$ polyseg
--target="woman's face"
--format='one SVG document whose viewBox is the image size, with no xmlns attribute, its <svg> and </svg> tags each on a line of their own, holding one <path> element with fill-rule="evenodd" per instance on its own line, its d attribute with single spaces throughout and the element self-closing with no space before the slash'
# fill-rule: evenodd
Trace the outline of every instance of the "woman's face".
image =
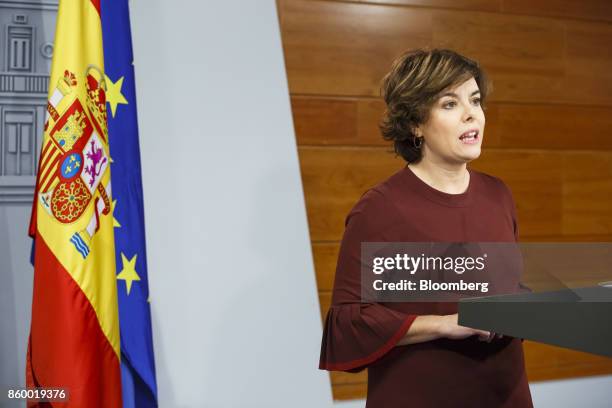
<svg viewBox="0 0 612 408">
<path fill-rule="evenodd" d="M 480 92 L 474 77 L 459 85 L 444 92 L 431 108 L 428 120 L 417 128 L 417 134 L 425 138 L 422 147 L 423 159 L 442 164 L 464 164 L 479 157 L 481 151 L 485 122 L 485 117 L 480 102 Z"/>
</svg>

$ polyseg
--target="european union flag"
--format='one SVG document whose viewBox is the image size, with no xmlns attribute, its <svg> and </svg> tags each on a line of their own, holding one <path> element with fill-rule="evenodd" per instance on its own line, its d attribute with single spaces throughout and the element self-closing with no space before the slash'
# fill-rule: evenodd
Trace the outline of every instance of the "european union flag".
<svg viewBox="0 0 612 408">
<path fill-rule="evenodd" d="M 101 8 L 108 117 L 108 130 L 110 146 L 114 225 L 121 345 L 121 370 L 124 407 L 157 407 L 157 394 L 147 273 L 144 214 L 134 75 L 128 0 L 101 1 Z"/>
</svg>

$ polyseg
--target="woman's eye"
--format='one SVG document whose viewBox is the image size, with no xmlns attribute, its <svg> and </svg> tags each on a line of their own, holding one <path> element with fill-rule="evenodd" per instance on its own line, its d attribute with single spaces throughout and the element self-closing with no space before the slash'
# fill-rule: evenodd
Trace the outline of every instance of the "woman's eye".
<svg viewBox="0 0 612 408">
<path fill-rule="evenodd" d="M 473 101 L 472 101 L 474 105 L 480 105 L 481 101 L 481 98 L 474 98 Z"/>
<path fill-rule="evenodd" d="M 443 108 L 446 109 L 450 109 L 457 105 L 455 101 L 449 101 L 444 103 L 443 104 Z"/>
</svg>

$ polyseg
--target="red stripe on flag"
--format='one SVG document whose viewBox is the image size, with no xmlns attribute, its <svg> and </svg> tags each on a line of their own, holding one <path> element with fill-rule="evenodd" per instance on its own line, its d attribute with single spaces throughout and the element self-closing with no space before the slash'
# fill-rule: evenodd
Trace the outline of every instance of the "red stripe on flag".
<svg viewBox="0 0 612 408">
<path fill-rule="evenodd" d="M 38 158 L 38 168 L 36 176 L 36 182 L 34 192 L 30 221 L 28 229 L 28 235 L 32 238 L 34 238 L 36 233 L 36 216 L 38 197 L 40 178 L 41 178 L 42 164 L 43 159 L 51 143 L 48 143 L 44 148 L 42 152 Z"/>
<path fill-rule="evenodd" d="M 49 148 L 52 144 L 53 143 L 47 143 L 43 149 L 41 155 L 41 157 L 45 157 L 46 154 Z"/>
<path fill-rule="evenodd" d="M 55 176 L 53 176 L 45 185 L 42 190 L 44 193 L 48 192 L 49 188 L 52 186 L 53 182 L 57 180 L 57 177 Z"/>
<path fill-rule="evenodd" d="M 99 15 L 101 15 L 100 6 L 100 0 L 91 0 L 91 2 L 94 6 L 98 12 Z"/>
<path fill-rule="evenodd" d="M 40 184 L 45 183 L 45 186 L 40 190 L 44 193 L 46 193 L 51 183 L 57 176 L 58 171 L 57 166 L 61 156 L 57 156 L 53 161 L 46 172 L 43 174 L 40 180 Z"/>
<path fill-rule="evenodd" d="M 39 168 L 39 172 L 44 171 L 47 167 L 49 161 L 56 153 L 55 148 L 52 152 L 47 155 L 44 154 L 40 157 L 44 157 L 44 161 L 41 164 Z M 45 150 L 47 150 L 46 147 Z"/>
<path fill-rule="evenodd" d="M 54 121 L 57 121 L 60 117 L 60 116 L 55 107 L 49 102 L 47 104 L 47 111 L 48 111 L 50 116 L 52 117 Z"/>
<path fill-rule="evenodd" d="M 26 377 L 28 387 L 63 387 L 69 391 L 69 400 L 64 407 L 113 408 L 122 408 L 120 369 L 119 360 L 112 347 L 101 328 L 96 314 L 88 299 L 77 284 L 59 262 L 43 240 L 39 233 L 36 238 L 34 283 L 31 328 Z"/>
<path fill-rule="evenodd" d="M 102 138 L 105 143 L 107 142 L 107 139 L 98 122 L 95 115 L 92 113 L 91 109 L 88 108 L 88 111 L 93 123 L 95 128 L 97 131 L 98 135 Z"/>
</svg>

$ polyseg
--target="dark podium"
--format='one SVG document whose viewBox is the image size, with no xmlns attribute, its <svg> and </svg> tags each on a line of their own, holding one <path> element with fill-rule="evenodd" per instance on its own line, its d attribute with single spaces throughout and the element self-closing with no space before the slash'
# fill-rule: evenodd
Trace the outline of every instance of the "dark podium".
<svg viewBox="0 0 612 408">
<path fill-rule="evenodd" d="M 539 293 L 525 293 L 462 299 L 459 302 L 459 325 L 490 331 L 501 334 L 606 356 L 612 357 L 612 286 L 594 286 Z"/>
</svg>

